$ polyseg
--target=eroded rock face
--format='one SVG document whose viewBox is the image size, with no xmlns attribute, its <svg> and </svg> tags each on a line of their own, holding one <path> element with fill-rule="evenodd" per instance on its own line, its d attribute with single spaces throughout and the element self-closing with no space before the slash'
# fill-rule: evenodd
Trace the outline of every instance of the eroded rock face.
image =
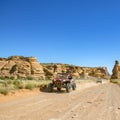
<svg viewBox="0 0 120 120">
<path fill-rule="evenodd" d="M 92 77 L 96 77 L 100 76 L 102 78 L 106 78 L 110 75 L 109 74 L 106 67 L 93 67 L 95 68 L 89 67 L 83 67 L 77 66 L 66 64 L 60 64 L 62 63 L 56 64 L 55 63 L 49 64 L 51 63 L 45 64 L 40 64 L 35 57 L 31 57 L 15 56 L 11 56 L 13 57 L 5 58 L 0 58 L 0 77 L 6 77 L 11 78 L 11 77 L 16 79 L 18 78 L 22 78 L 27 79 L 25 78 L 38 79 L 53 79 L 56 74 L 59 73 L 64 72 L 68 72 L 66 73 L 72 72 L 74 78 L 78 78 L 76 79 L 83 78 L 88 78 L 92 76 Z"/>
<path fill-rule="evenodd" d="M 64 64 L 55 64 L 51 63 L 53 64 L 43 64 L 43 66 L 48 70 L 45 70 L 45 73 L 48 73 L 45 75 L 49 74 L 49 77 L 51 73 L 51 77 L 52 76 L 57 73 L 66 72 L 72 72 L 74 77 L 75 78 L 79 79 L 80 78 L 88 78 L 92 76 L 93 77 L 99 77 L 107 79 L 109 78 L 109 74 L 107 68 L 105 67 L 93 67 L 95 68 L 89 67 L 83 67 L 70 65 Z"/>
<path fill-rule="evenodd" d="M 112 71 L 112 76 L 111 77 L 112 79 L 116 79 L 120 78 L 120 68 L 119 63 L 116 59 L 115 64 Z"/>
<path fill-rule="evenodd" d="M 35 57 L 25 57 L 17 56 L 13 56 L 5 59 L 0 59 L 0 76 L 4 77 L 8 77 L 11 78 L 9 77 L 20 78 L 25 78 L 30 77 L 34 79 L 43 79 L 45 78 L 43 68 L 39 63 Z"/>
</svg>

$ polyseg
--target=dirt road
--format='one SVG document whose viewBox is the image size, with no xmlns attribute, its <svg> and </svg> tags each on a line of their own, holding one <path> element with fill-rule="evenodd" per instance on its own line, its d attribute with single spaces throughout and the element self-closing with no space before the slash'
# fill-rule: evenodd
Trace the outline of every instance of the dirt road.
<svg viewBox="0 0 120 120">
<path fill-rule="evenodd" d="M 91 84 L 87 84 L 79 85 L 77 86 L 77 90 L 70 93 L 65 93 L 64 91 L 60 93 L 58 92 L 49 93 L 45 92 L 39 92 L 38 94 L 27 97 L 23 97 L 19 99 L 15 99 L 13 100 L 0 102 L 0 120 L 120 120 L 120 87 L 116 85 L 111 83 L 99 84 L 93 83 L 89 83 Z"/>
</svg>

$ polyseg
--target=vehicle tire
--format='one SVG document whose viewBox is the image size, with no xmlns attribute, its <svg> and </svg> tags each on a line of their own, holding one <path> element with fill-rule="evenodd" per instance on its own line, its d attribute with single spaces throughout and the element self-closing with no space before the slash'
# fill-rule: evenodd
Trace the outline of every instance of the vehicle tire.
<svg viewBox="0 0 120 120">
<path fill-rule="evenodd" d="M 72 90 L 75 90 L 76 88 L 76 83 L 73 83 L 72 86 Z"/>
<path fill-rule="evenodd" d="M 70 83 L 67 83 L 66 86 L 66 92 L 69 93 L 71 89 L 71 87 Z"/>
<path fill-rule="evenodd" d="M 61 91 L 61 88 L 57 88 L 58 91 Z"/>
<path fill-rule="evenodd" d="M 52 92 L 53 90 L 53 85 L 54 84 L 50 83 L 48 85 L 48 92 Z"/>
</svg>

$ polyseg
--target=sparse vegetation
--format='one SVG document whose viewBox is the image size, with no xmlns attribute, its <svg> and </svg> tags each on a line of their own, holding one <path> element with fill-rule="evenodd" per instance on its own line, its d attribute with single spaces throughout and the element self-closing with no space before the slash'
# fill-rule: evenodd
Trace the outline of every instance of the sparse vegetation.
<svg viewBox="0 0 120 120">
<path fill-rule="evenodd" d="M 28 82 L 25 86 L 25 89 L 30 89 L 31 91 L 34 87 L 35 89 L 35 84 L 29 83 Z"/>
<path fill-rule="evenodd" d="M 10 91 L 6 88 L 0 88 L 0 93 L 4 95 L 7 95 L 9 92 Z"/>
<path fill-rule="evenodd" d="M 0 94 L 2 94 L 7 95 L 9 92 L 14 91 L 21 89 L 27 89 L 31 90 L 35 88 L 42 88 L 46 86 L 47 88 L 47 86 L 50 81 L 51 80 L 32 80 L 28 79 L 24 80 L 18 79 L 18 80 L 4 79 L 5 80 L 0 80 Z"/>
<path fill-rule="evenodd" d="M 21 89 L 27 89 L 31 90 L 35 88 L 39 88 L 40 89 L 48 87 L 46 86 L 52 81 L 48 79 L 49 80 L 36 80 L 24 79 L 26 80 L 19 79 L 15 80 L 9 79 L 3 79 L 5 80 L 0 80 L 0 94 L 2 94 L 7 95 L 9 92 L 14 91 Z M 87 79 L 89 80 L 79 79 L 75 81 L 77 82 L 76 83 L 91 82 L 95 80 Z"/>
<path fill-rule="evenodd" d="M 29 80 L 33 80 L 33 78 L 29 76 L 27 76 L 26 79 Z"/>
<path fill-rule="evenodd" d="M 111 79 L 110 82 L 117 84 L 120 86 L 120 79 Z"/>
</svg>

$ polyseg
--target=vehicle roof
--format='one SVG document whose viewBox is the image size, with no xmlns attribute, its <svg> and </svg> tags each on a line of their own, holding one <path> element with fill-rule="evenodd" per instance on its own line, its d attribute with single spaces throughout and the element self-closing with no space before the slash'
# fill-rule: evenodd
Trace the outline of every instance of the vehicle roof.
<svg viewBox="0 0 120 120">
<path fill-rule="evenodd" d="M 58 73 L 56 74 L 68 75 L 68 73 Z"/>
<path fill-rule="evenodd" d="M 68 73 L 58 73 L 56 74 L 68 75 Z"/>
</svg>

